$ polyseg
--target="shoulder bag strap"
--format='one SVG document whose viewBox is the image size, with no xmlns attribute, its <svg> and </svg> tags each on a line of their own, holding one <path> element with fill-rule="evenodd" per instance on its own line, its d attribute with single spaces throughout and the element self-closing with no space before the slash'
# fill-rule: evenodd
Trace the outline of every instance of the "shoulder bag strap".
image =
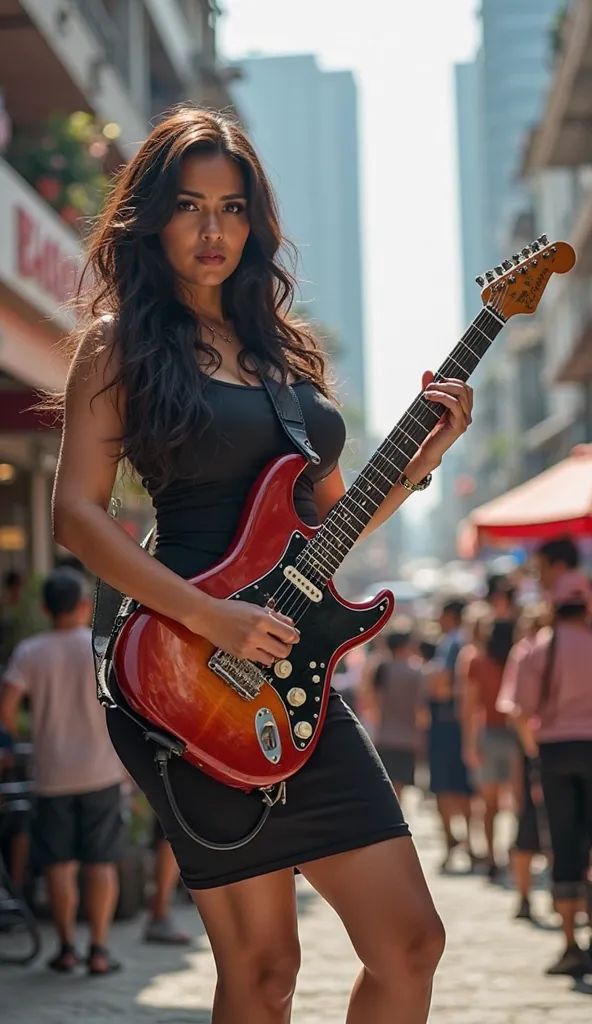
<svg viewBox="0 0 592 1024">
<path fill-rule="evenodd" d="M 320 457 L 314 449 L 308 437 L 301 407 L 295 391 L 291 385 L 282 383 L 267 375 L 259 359 L 254 359 L 257 370 L 279 420 L 286 434 L 300 453 L 311 463 L 317 465 L 321 462 Z"/>
<path fill-rule="evenodd" d="M 548 704 L 550 698 L 551 690 L 553 669 L 554 667 L 557 644 L 557 627 L 554 626 L 546 658 L 541 685 L 541 691 L 539 705 L 539 714 L 542 714 Z"/>
</svg>

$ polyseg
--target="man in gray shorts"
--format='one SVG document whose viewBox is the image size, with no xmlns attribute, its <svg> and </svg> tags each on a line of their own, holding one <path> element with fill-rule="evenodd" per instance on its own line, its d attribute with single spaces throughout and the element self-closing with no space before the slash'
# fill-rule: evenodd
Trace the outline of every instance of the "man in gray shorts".
<svg viewBox="0 0 592 1024">
<path fill-rule="evenodd" d="M 474 771 L 474 777 L 479 788 L 494 786 L 509 785 L 513 778 L 513 768 L 517 749 L 515 735 L 505 724 L 499 725 L 486 724 L 480 733 L 478 746 L 479 762 Z"/>
<path fill-rule="evenodd" d="M 47 966 L 62 973 L 71 972 L 81 961 L 74 944 L 78 898 L 78 875 L 81 864 L 85 870 L 86 907 L 91 933 L 86 963 L 89 974 L 107 974 L 121 967 L 110 955 L 105 945 L 118 898 L 117 861 L 122 858 L 125 835 L 121 808 L 120 785 L 126 774 L 110 742 L 102 709 L 97 700 L 89 623 L 92 605 L 84 576 L 72 568 L 58 568 L 47 578 L 43 590 L 44 605 L 51 622 L 51 629 L 18 644 L 4 673 L 0 693 L 0 726 L 16 738 L 18 727 L 18 711 L 26 694 L 31 705 L 36 801 L 33 836 L 41 865 L 45 871 L 52 916 L 61 946 Z"/>
</svg>

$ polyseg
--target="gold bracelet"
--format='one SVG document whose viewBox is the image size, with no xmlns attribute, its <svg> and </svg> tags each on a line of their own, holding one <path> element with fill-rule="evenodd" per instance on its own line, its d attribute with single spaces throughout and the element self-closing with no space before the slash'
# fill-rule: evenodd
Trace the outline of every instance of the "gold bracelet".
<svg viewBox="0 0 592 1024">
<path fill-rule="evenodd" d="M 410 481 L 406 474 L 402 473 L 398 481 L 407 491 L 411 493 L 423 491 L 432 483 L 432 473 L 428 473 L 422 480 L 417 483 Z"/>
</svg>

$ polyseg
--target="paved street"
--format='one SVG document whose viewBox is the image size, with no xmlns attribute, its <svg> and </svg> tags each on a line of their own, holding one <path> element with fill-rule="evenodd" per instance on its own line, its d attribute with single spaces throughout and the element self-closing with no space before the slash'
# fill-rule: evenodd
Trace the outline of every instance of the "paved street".
<svg viewBox="0 0 592 1024">
<path fill-rule="evenodd" d="M 558 948 L 559 938 L 547 917 L 547 927 L 539 929 L 509 920 L 515 903 L 515 894 L 489 885 L 484 879 L 472 877 L 439 877 L 435 870 L 440 852 L 432 810 L 415 802 L 408 812 L 437 902 L 448 931 L 448 949 L 438 975 L 431 1024 L 588 1024 L 592 1017 L 592 986 L 581 985 L 578 992 L 569 980 L 543 978 L 542 970 Z M 195 947 L 186 953 L 145 946 L 138 941 L 140 921 L 116 927 L 112 947 L 126 963 L 126 971 L 109 979 L 88 980 L 84 975 L 64 979 L 45 970 L 42 964 L 23 970 L 0 968 L 0 1018 L 6 1024 L 207 1024 L 214 978 L 210 952 L 196 916 L 189 907 L 178 910 L 179 922 L 195 934 Z M 301 938 L 305 955 L 293 1016 L 295 1024 L 343 1024 L 348 992 L 357 969 L 344 932 L 332 912 L 300 882 Z M 549 905 L 544 892 L 537 893 L 537 906 L 543 916 Z"/>
</svg>

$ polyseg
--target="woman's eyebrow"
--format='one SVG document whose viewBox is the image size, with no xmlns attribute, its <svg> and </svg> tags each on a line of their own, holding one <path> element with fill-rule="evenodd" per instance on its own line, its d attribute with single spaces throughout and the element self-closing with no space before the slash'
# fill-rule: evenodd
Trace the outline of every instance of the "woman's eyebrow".
<svg viewBox="0 0 592 1024">
<path fill-rule="evenodd" d="M 204 194 L 187 189 L 180 189 L 178 194 L 189 195 L 196 198 L 203 199 L 207 198 Z M 226 201 L 238 199 L 246 199 L 245 195 L 241 193 L 234 193 L 232 194 L 224 195 L 219 198 L 223 201 Z"/>
</svg>

